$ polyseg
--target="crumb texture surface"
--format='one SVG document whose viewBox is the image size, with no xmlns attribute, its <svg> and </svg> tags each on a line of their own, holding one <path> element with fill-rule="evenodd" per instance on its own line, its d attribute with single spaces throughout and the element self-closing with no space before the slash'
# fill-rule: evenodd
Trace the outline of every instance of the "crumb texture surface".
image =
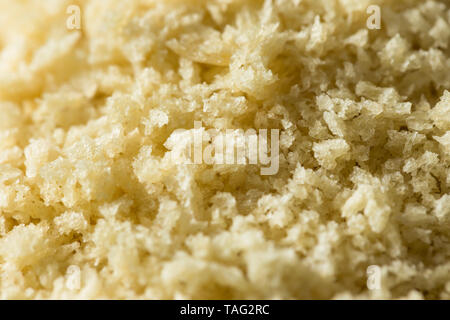
<svg viewBox="0 0 450 320">
<path fill-rule="evenodd" d="M 386 298 L 450 299 L 450 3 L 444 0 L 208 0 L 44 0 L 0 1 L 0 299 L 133 298 L 170 299 L 311 299 Z M 261 176 L 259 165 L 179 165 L 173 155 L 186 144 L 186 136 L 175 134 L 178 128 L 193 130 L 195 121 L 202 121 L 204 128 L 231 129 L 280 129 L 280 161 L 277 175 Z M 367 27 L 369 5 L 381 7 L 381 29 L 371 30 Z M 379 265 L 381 289 L 367 289 L 367 267 Z M 68 6 L 80 7 L 81 29 L 67 29 Z"/>
</svg>

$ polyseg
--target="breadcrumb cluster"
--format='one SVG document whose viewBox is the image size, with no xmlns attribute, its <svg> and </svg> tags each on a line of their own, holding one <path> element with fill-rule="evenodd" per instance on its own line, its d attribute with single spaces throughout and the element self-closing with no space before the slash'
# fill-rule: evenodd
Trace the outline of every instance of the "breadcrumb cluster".
<svg viewBox="0 0 450 320">
<path fill-rule="evenodd" d="M 450 2 L 441 0 L 87 0 L 0 0 L 0 299 L 144 298 L 157 299 L 365 299 L 450 299 Z M 260 175 L 260 164 L 232 165 L 179 165 L 172 155 L 187 142 L 173 133 L 178 129 L 193 130 L 195 121 L 201 121 L 206 129 L 279 129 L 279 171 L 273 175 Z M 381 29 L 367 29 L 367 8 L 373 4 L 381 7 Z M 367 271 L 369 266 L 379 266 L 382 286 L 374 291 L 367 287 Z M 80 6 L 81 29 L 67 29 L 68 6 Z"/>
</svg>

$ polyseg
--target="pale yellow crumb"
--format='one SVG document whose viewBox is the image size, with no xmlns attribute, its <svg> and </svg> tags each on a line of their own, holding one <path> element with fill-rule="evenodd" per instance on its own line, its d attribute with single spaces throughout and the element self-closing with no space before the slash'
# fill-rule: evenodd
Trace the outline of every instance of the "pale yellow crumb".
<svg viewBox="0 0 450 320">
<path fill-rule="evenodd" d="M 450 299 L 450 3 L 443 0 L 25 0 L 0 0 L 0 299 L 355 299 Z M 194 121 L 201 121 L 205 128 L 230 129 L 280 129 L 279 171 L 274 175 L 260 175 L 260 165 L 180 165 L 191 132 L 195 132 Z M 368 29 L 368 9 L 372 4 L 381 7 L 381 29 Z M 80 28 L 70 28 L 71 5 L 80 8 Z M 380 288 L 371 289 L 371 271 L 379 272 Z"/>
</svg>

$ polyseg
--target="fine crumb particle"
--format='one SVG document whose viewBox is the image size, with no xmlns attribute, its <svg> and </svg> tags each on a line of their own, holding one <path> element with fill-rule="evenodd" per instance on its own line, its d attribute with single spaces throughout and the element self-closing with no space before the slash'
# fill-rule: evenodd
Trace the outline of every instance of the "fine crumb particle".
<svg viewBox="0 0 450 320">
<path fill-rule="evenodd" d="M 445 0 L 126 0 L 0 0 L 0 299 L 450 299 L 450 3 Z M 207 129 L 233 129 L 242 142 L 246 139 L 238 130 L 279 129 L 278 172 L 262 176 L 263 164 L 186 164 L 191 135 L 204 132 L 193 125 L 197 120 Z M 380 28 L 369 28 L 367 9 L 374 5 L 381 9 Z M 221 140 L 212 134 L 202 143 L 217 146 Z M 66 11 L 69 6 L 79 7 L 79 19 Z M 380 272 L 375 282 L 368 271 Z"/>
</svg>

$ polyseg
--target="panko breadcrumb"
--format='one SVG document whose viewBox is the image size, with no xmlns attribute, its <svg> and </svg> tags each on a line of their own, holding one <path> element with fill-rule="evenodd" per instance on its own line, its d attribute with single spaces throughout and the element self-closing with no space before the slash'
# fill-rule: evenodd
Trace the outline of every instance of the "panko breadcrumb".
<svg viewBox="0 0 450 320">
<path fill-rule="evenodd" d="M 450 2 L 441 0 L 117 0 L 0 0 L 0 299 L 346 299 L 450 299 Z M 280 129 L 279 171 L 273 175 L 260 175 L 260 165 L 181 165 L 169 157 L 186 142 L 176 129 L 192 130 L 196 120 L 209 129 Z M 380 6 L 381 28 L 368 28 L 368 7 Z M 373 265 L 379 269 L 380 288 L 368 286 Z M 80 28 L 69 28 L 74 11 L 68 7 L 80 8 Z"/>
</svg>

